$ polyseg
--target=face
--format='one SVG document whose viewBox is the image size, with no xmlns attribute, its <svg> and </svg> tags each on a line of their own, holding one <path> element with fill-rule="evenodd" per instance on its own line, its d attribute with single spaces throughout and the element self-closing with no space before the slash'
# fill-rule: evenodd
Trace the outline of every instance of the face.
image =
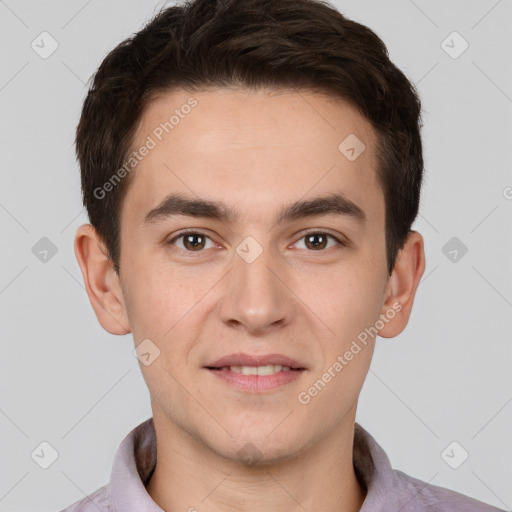
<svg viewBox="0 0 512 512">
<path fill-rule="evenodd" d="M 386 269 L 384 197 L 376 176 L 375 135 L 369 123 L 352 107 L 341 100 L 305 91 L 301 93 L 213 89 L 191 94 L 181 90 L 163 95 L 150 104 L 139 125 L 134 147 L 151 146 L 132 173 L 121 216 L 121 248 L 119 300 L 136 345 L 144 343 L 145 363 L 140 365 L 151 395 L 154 419 L 180 429 L 219 455 L 231 459 L 241 458 L 249 445 L 262 460 L 283 460 L 303 452 L 353 424 L 358 396 L 369 368 L 374 346 L 375 331 L 389 328 L 399 315 Z M 258 370 L 275 375 L 243 375 L 240 368 L 219 369 L 226 366 L 254 366 L 269 360 L 219 360 L 236 353 L 251 356 L 279 355 L 294 361 L 271 359 L 293 367 L 289 371 L 273 367 Z"/>
</svg>

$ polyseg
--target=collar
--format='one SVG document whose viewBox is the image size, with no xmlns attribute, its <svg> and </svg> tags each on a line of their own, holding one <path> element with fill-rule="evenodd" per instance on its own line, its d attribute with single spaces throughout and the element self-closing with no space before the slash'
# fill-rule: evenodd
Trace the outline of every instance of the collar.
<svg viewBox="0 0 512 512">
<path fill-rule="evenodd" d="M 115 511 L 164 512 L 151 498 L 144 487 L 151 476 L 156 465 L 157 456 L 156 437 L 153 418 L 149 418 L 131 431 L 122 442 L 115 456 L 110 481 L 108 488 L 109 497 Z M 366 486 L 367 494 L 360 512 L 377 512 L 382 510 L 389 489 L 395 489 L 399 484 L 386 453 L 369 433 L 359 424 L 355 422 L 354 433 L 353 458 L 354 468 L 357 478 Z"/>
</svg>

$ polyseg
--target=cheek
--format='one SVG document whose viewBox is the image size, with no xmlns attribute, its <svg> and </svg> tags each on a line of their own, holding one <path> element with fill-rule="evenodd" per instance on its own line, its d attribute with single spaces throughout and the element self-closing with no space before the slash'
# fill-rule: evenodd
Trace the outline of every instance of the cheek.
<svg viewBox="0 0 512 512">
<path fill-rule="evenodd" d="M 336 349 L 340 349 L 363 329 L 373 324 L 379 316 L 382 301 L 380 279 L 375 267 L 365 263 L 363 257 L 357 259 L 357 263 L 345 266 L 341 265 L 328 274 L 321 277 L 317 276 L 309 281 L 309 285 L 304 286 L 300 296 L 309 298 L 306 303 L 330 329 L 330 336 L 336 335 L 338 340 Z"/>
<path fill-rule="evenodd" d="M 161 347 L 172 345 L 176 353 L 181 352 L 180 343 L 185 351 L 187 345 L 195 338 L 194 331 L 201 326 L 200 316 L 204 314 L 204 307 L 208 302 L 208 293 L 215 285 L 219 277 L 213 272 L 204 271 L 200 274 L 191 267 L 185 268 L 173 268 L 166 262 L 155 258 L 152 264 L 134 266 L 127 287 L 128 300 L 126 301 L 127 311 L 135 342 L 137 343 L 146 338 L 151 339 Z M 150 261 L 149 256 L 146 261 Z"/>
<path fill-rule="evenodd" d="M 357 398 L 363 385 L 370 366 L 375 344 L 375 333 L 372 329 L 379 317 L 381 304 L 380 297 L 376 291 L 375 280 L 369 272 L 352 267 L 351 272 L 341 273 L 322 288 L 325 293 L 319 315 L 334 333 L 327 330 L 325 336 L 318 336 L 319 349 L 322 353 L 321 363 L 308 383 L 312 388 L 304 390 L 308 395 L 311 391 L 311 403 L 323 411 L 325 422 L 337 420 L 345 414 Z"/>
<path fill-rule="evenodd" d="M 141 338 L 162 338 L 190 308 L 189 304 L 192 299 L 193 289 L 184 282 L 178 275 L 169 275 L 168 271 L 163 271 L 159 266 L 147 265 L 143 266 L 135 265 L 130 268 L 129 276 L 123 288 L 125 295 L 125 303 L 133 334 L 136 342 Z"/>
</svg>

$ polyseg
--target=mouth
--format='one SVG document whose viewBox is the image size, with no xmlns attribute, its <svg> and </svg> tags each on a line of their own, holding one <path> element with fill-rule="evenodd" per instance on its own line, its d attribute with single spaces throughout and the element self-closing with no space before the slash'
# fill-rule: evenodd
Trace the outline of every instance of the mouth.
<svg viewBox="0 0 512 512">
<path fill-rule="evenodd" d="M 239 374 L 244 375 L 253 375 L 262 376 L 273 375 L 277 373 L 284 372 L 289 372 L 305 370 L 305 368 L 293 368 L 289 366 L 279 365 L 246 366 L 234 365 L 233 366 L 215 367 L 205 367 L 208 369 L 214 371 L 221 371 L 225 372 L 228 371 Z"/>
<path fill-rule="evenodd" d="M 215 369 L 236 368 L 243 368 L 278 367 L 280 372 L 283 368 L 287 368 L 291 370 L 306 369 L 305 365 L 298 361 L 290 357 L 280 354 L 258 354 L 235 353 L 223 357 L 204 366 L 209 369 Z"/>
<path fill-rule="evenodd" d="M 203 367 L 223 382 L 240 390 L 248 392 L 257 393 L 272 390 L 295 381 L 308 369 L 297 361 L 284 355 L 276 354 L 260 355 L 232 354 Z"/>
</svg>

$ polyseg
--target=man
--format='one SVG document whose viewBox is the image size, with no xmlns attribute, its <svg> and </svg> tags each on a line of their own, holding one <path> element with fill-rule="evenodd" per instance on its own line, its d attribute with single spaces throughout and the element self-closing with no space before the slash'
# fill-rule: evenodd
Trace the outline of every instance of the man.
<svg viewBox="0 0 512 512">
<path fill-rule="evenodd" d="M 84 104 L 76 139 L 84 199 L 91 223 L 78 228 L 74 247 L 89 297 L 101 325 L 112 334 L 132 333 L 141 370 L 150 392 L 153 416 L 130 433 L 116 454 L 110 482 L 66 511 L 333 511 L 497 511 L 494 507 L 393 470 L 384 451 L 355 419 L 358 397 L 371 363 L 376 336 L 393 338 L 406 328 L 425 263 L 422 235 L 410 229 L 418 211 L 423 169 L 419 98 L 410 81 L 389 61 L 384 43 L 368 28 L 349 20 L 327 4 L 312 0 L 199 0 L 166 8 L 138 33 L 115 48 L 101 64 Z"/>
</svg>

